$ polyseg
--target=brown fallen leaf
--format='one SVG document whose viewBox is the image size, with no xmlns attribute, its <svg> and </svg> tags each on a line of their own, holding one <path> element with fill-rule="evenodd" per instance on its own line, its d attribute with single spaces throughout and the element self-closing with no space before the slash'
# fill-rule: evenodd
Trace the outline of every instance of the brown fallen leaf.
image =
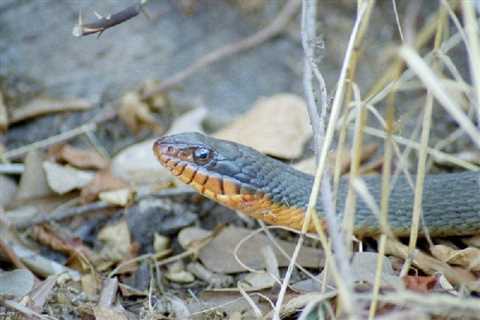
<svg viewBox="0 0 480 320">
<path fill-rule="evenodd" d="M 63 253 L 71 257 L 70 258 L 68 265 L 72 266 L 72 264 L 80 267 L 80 270 L 84 270 L 89 266 L 86 266 L 83 260 L 85 258 L 94 259 L 94 253 L 86 246 L 83 243 L 79 238 L 68 238 L 66 235 L 60 236 L 51 226 L 43 224 L 45 225 L 37 225 L 32 227 L 32 237 L 37 241 L 53 250 Z"/>
<path fill-rule="evenodd" d="M 230 226 L 226 228 L 199 251 L 199 257 L 203 264 L 209 269 L 215 272 L 222 273 L 234 273 L 246 271 L 244 267 L 239 264 L 235 258 L 234 253 L 235 248 L 240 241 L 252 233 L 252 230 Z M 278 260 L 278 265 L 281 267 L 288 266 L 289 260 L 280 253 L 264 234 L 258 234 L 244 242 L 238 251 L 238 257 L 243 263 L 251 268 L 258 270 L 263 270 L 266 266 L 263 256 L 259 251 L 260 248 L 270 245 L 273 249 Z M 297 261 L 301 266 L 308 267 L 317 268 L 323 265 L 323 254 L 321 250 L 305 246 L 301 250 Z M 206 238 L 211 232 L 206 230 L 194 227 L 190 227 L 182 230 L 179 234 L 178 239 L 183 248 L 187 248 L 192 241 Z M 282 240 L 276 239 L 277 242 L 290 256 L 295 248 L 295 243 Z"/>
<path fill-rule="evenodd" d="M 417 276 L 419 275 L 413 276 L 408 275 L 402 278 L 402 279 L 407 289 L 417 292 L 422 293 L 427 293 L 432 291 L 436 285 L 438 281 L 438 277 L 436 275 L 428 276 Z"/>
<path fill-rule="evenodd" d="M 215 133 L 213 137 L 232 141 L 247 145 L 269 155 L 286 159 L 294 159 L 300 157 L 303 151 L 303 147 L 307 140 L 311 135 L 311 128 L 304 100 L 298 96 L 291 94 L 280 94 L 258 100 L 250 110 L 227 127 Z"/>
<path fill-rule="evenodd" d="M 118 114 L 120 118 L 133 133 L 138 133 L 143 128 L 147 128 L 161 133 L 162 128 L 156 120 L 153 112 L 157 111 L 168 104 L 168 100 L 164 95 L 154 98 L 156 99 L 152 103 L 142 100 L 140 92 L 127 92 L 121 99 Z"/>
<path fill-rule="evenodd" d="M 3 94 L 0 90 L 0 132 L 2 133 L 6 132 L 6 131 L 8 127 L 9 121 L 7 112 L 7 108 L 4 102 Z"/>
<path fill-rule="evenodd" d="M 11 111 L 10 116 L 10 122 L 11 124 L 29 119 L 34 117 L 56 112 L 75 111 L 80 111 L 87 110 L 93 107 L 93 104 L 86 100 L 82 99 L 74 99 L 60 100 L 42 97 L 38 97 L 40 98 L 35 98 L 25 105 L 15 109 Z"/>
<path fill-rule="evenodd" d="M 126 220 L 122 220 L 115 224 L 110 224 L 101 229 L 98 235 L 98 239 L 104 243 L 104 246 L 101 252 L 102 256 L 108 257 L 111 260 L 116 262 L 121 261 L 126 257 L 129 256 L 129 249 L 132 243 L 129 229 Z"/>
<path fill-rule="evenodd" d="M 43 164 L 43 168 L 45 171 L 49 187 L 54 191 L 59 194 L 64 194 L 73 190 L 82 188 L 91 182 L 94 178 L 95 174 L 91 172 L 79 170 L 68 166 L 62 166 L 56 163 L 48 161 L 44 161 Z"/>
<path fill-rule="evenodd" d="M 73 166 L 80 169 L 94 169 L 99 170 L 106 169 L 109 164 L 108 160 L 106 159 L 96 151 L 77 148 L 66 144 L 51 148 L 49 151 L 49 156 L 54 158 L 60 162 L 64 162 Z"/>
<path fill-rule="evenodd" d="M 112 175 L 110 171 L 101 171 L 96 173 L 95 177 L 86 185 L 82 188 L 80 198 L 83 203 L 87 203 L 95 200 L 101 192 L 116 190 L 121 189 L 125 189 L 129 186 L 124 180 L 116 177 Z"/>
<path fill-rule="evenodd" d="M 452 265 L 456 265 L 464 267 L 472 271 L 480 271 L 480 249 L 473 247 L 469 247 L 462 249 L 458 249 L 452 248 L 446 245 L 440 244 L 433 246 L 430 248 L 432 255 L 440 260 Z"/>
</svg>

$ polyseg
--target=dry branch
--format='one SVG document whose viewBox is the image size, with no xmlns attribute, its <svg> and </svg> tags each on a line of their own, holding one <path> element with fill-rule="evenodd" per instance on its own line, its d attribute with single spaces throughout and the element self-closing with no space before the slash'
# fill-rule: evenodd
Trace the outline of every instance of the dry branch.
<svg viewBox="0 0 480 320">
<path fill-rule="evenodd" d="M 81 14 L 79 14 L 78 24 L 74 26 L 72 32 L 73 36 L 78 37 L 85 36 L 93 34 L 98 34 L 98 37 L 106 30 L 124 22 L 133 18 L 143 11 L 143 6 L 148 0 L 142 0 L 140 3 L 130 6 L 116 13 L 103 16 L 95 12 L 96 18 L 97 16 L 97 21 L 90 23 L 84 24 L 82 20 Z"/>
<path fill-rule="evenodd" d="M 238 42 L 230 44 L 213 51 L 206 55 L 199 58 L 189 66 L 183 70 L 164 80 L 154 87 L 146 89 L 142 98 L 147 99 L 157 94 L 165 91 L 177 85 L 201 69 L 224 58 L 240 52 L 248 50 L 280 34 L 284 30 L 288 23 L 296 13 L 301 3 L 301 0 L 289 0 L 285 5 L 271 24 L 252 35 Z"/>
</svg>

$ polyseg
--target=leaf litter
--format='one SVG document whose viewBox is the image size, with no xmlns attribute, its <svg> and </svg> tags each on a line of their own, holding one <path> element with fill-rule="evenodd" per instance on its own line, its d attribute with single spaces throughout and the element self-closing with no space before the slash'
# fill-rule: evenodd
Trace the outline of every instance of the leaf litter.
<svg viewBox="0 0 480 320">
<path fill-rule="evenodd" d="M 27 269 L 0 271 L 0 297 L 4 305 L 34 319 L 40 313 L 48 313 L 61 302 L 83 317 L 99 319 L 131 319 L 135 299 L 144 305 L 138 314 L 184 318 L 205 315 L 234 319 L 262 315 L 271 316 L 276 294 L 294 248 L 294 235 L 283 232 L 255 233 L 241 220 L 229 220 L 232 225 L 210 232 L 214 225 L 204 217 L 211 212 L 212 204 L 181 190 L 173 199 L 156 198 L 155 191 L 142 198 L 139 186 L 149 185 L 150 190 L 160 190 L 181 184 L 158 165 L 151 151 L 152 138 L 132 145 L 112 157 L 98 151 L 106 148 L 85 148 L 63 143 L 51 147 L 47 155 L 33 147 L 23 161 L 24 169 L 19 184 L 9 178 L 0 183 L 4 198 L 0 205 L 8 209 L 0 221 L 2 268 L 18 259 Z M 393 257 L 384 256 L 381 273 L 377 274 L 379 255 L 374 252 L 356 252 L 348 263 L 353 271 L 354 292 L 368 292 L 379 280 L 381 294 L 379 299 L 391 299 L 390 304 L 381 302 L 376 315 L 427 317 L 425 313 L 404 303 L 402 312 L 396 306 L 413 297 L 420 306 L 446 298 L 441 306 L 476 309 L 469 304 L 476 299 L 469 297 L 463 302 L 453 299 L 462 294 L 461 287 L 478 292 L 479 251 L 478 238 L 463 239 L 465 245 L 457 246 L 452 242 L 430 242 L 426 250 L 410 253 L 402 242 L 395 241 L 387 242 L 386 253 L 411 262 L 415 267 L 406 274 L 392 266 Z M 218 137 L 249 145 L 269 155 L 297 163 L 300 170 L 313 174 L 315 165 L 313 158 L 301 159 L 312 136 L 306 105 L 302 98 L 292 93 L 282 93 L 259 99 L 248 111 L 214 134 Z M 313 240 L 303 247 L 297 260 L 297 278 L 290 284 L 280 313 L 284 318 L 317 305 L 334 309 L 338 306 L 336 283 L 324 267 L 325 262 L 317 241 Z M 141 90 L 124 93 L 118 104 L 118 115 L 128 128 L 140 137 L 145 132 L 172 134 L 187 131 L 204 131 L 203 124 L 208 112 L 203 107 L 195 108 L 179 117 L 167 128 L 158 122 L 159 111 L 170 108 L 170 99 L 165 92 L 144 100 Z M 19 122 L 26 122 L 47 114 L 66 111 L 86 111 L 94 105 L 83 99 L 56 100 L 38 97 L 16 109 L 9 110 L 0 91 L 0 130 L 5 131 Z M 33 219 L 41 213 L 53 214 L 66 208 L 106 202 L 109 206 L 88 213 L 69 216 L 70 220 L 32 226 L 24 230 L 11 228 L 16 218 Z M 384 168 L 385 158 L 373 156 L 380 147 L 377 142 L 362 145 L 360 174 L 379 174 Z M 331 169 L 340 158 L 340 172 L 347 175 L 352 165 L 352 156 L 349 150 L 340 148 L 329 155 Z M 448 153 L 463 162 L 477 163 L 479 158 L 476 149 Z M 455 99 L 464 109 L 469 107 L 469 99 L 465 93 L 474 90 L 468 87 L 455 94 Z M 453 162 L 433 157 L 433 164 L 448 168 Z M 149 229 L 134 219 L 135 215 L 146 218 Z M 95 136 L 84 134 L 90 144 L 96 146 Z M 171 217 L 177 219 L 172 226 L 166 226 Z M 367 243 L 368 251 L 377 248 Z M 409 83 L 402 83 L 404 91 Z M 313 270 L 317 276 L 306 273 Z M 434 295 L 441 290 L 442 296 Z M 155 221 L 154 215 L 162 217 Z"/>
</svg>

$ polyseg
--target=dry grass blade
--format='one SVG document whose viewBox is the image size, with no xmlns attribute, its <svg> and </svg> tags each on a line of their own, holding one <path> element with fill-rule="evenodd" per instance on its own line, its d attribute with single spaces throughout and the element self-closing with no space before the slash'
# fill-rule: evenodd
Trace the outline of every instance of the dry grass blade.
<svg viewBox="0 0 480 320">
<path fill-rule="evenodd" d="M 408 46 L 404 46 L 400 48 L 399 53 L 411 68 L 419 77 L 424 83 L 427 89 L 429 89 L 435 97 L 440 103 L 450 114 L 465 131 L 470 137 L 473 143 L 477 145 L 480 149 L 480 132 L 463 112 L 454 100 L 450 98 L 440 80 L 422 58 L 418 54 L 414 49 Z"/>
</svg>

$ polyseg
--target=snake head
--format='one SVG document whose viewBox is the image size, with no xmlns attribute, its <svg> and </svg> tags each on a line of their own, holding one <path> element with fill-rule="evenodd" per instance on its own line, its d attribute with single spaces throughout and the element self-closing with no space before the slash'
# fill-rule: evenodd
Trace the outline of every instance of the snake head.
<svg viewBox="0 0 480 320">
<path fill-rule="evenodd" d="M 243 162 L 238 160 L 244 156 L 246 147 L 240 145 L 235 143 L 216 139 L 197 133 L 183 133 L 174 135 L 166 136 L 160 138 L 154 143 L 153 150 L 159 161 L 166 168 L 174 175 L 184 182 L 191 185 L 201 193 L 211 198 L 215 198 L 220 195 L 233 195 L 244 194 L 253 192 L 251 186 L 248 182 L 253 178 L 246 175 L 245 170 L 241 165 Z"/>
</svg>

